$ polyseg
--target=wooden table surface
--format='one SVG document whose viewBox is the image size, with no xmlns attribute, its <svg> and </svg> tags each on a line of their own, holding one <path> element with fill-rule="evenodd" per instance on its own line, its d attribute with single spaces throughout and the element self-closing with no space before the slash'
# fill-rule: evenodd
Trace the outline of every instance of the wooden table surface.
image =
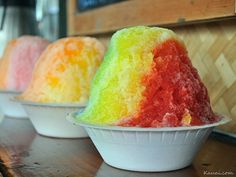
<svg viewBox="0 0 236 177">
<path fill-rule="evenodd" d="M 234 143 L 221 141 L 212 137 L 208 139 L 199 152 L 192 165 L 184 169 L 170 172 L 160 173 L 145 173 L 125 171 L 114 168 L 104 163 L 101 157 L 89 138 L 79 139 L 60 139 L 44 137 L 37 134 L 28 119 L 21 119 L 5 118 L 0 125 L 0 176 L 9 177 L 15 176 L 30 177 L 82 177 L 152 177 L 156 176 L 161 177 L 178 177 L 229 176 L 236 176 L 236 147 Z"/>
</svg>

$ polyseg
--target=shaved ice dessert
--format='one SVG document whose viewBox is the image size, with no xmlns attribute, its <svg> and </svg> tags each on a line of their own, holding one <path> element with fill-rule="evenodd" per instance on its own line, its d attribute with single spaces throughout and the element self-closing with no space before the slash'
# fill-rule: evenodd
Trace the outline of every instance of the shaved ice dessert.
<svg viewBox="0 0 236 177">
<path fill-rule="evenodd" d="M 69 37 L 58 40 L 54 43 L 50 44 L 40 57 L 36 65 L 34 70 L 32 79 L 28 87 L 25 91 L 18 99 L 25 100 L 34 102 L 45 103 L 77 103 L 86 104 L 89 96 L 90 83 L 96 71 L 102 60 L 104 52 L 104 47 L 99 41 L 94 38 L 86 37 Z"/>
<path fill-rule="evenodd" d="M 68 113 L 80 109 L 84 109 L 87 103 L 89 95 L 90 85 L 92 79 L 103 58 L 105 47 L 97 39 L 89 37 L 66 37 L 58 40 L 49 45 L 45 51 L 43 52 L 35 66 L 30 84 L 27 88 L 17 99 L 21 103 L 28 114 L 31 121 L 34 127 L 39 134 L 52 137 L 63 138 L 79 138 L 88 136 L 85 130 L 82 128 L 69 123 L 65 118 Z"/>
<path fill-rule="evenodd" d="M 214 127 L 227 123 L 230 119 L 220 116 L 214 114 L 211 108 L 207 90 L 200 78 L 196 70 L 192 65 L 184 44 L 173 31 L 163 28 L 138 26 L 120 30 L 113 35 L 107 52 L 102 63 L 97 72 L 93 80 L 91 87 L 89 102 L 84 110 L 77 109 L 77 111 L 67 115 L 67 119 L 75 125 L 84 127 L 104 161 L 111 166 L 122 169 L 134 171 L 151 172 L 170 171 L 186 167 L 191 164 L 196 154 Z"/>
<path fill-rule="evenodd" d="M 39 37 L 33 36 L 23 36 L 16 39 L 11 40 L 7 45 L 4 51 L 4 53 L 1 60 L 0 61 L 0 89 L 3 90 L 17 91 L 20 92 L 24 90 L 28 85 L 31 79 L 33 69 L 36 62 L 39 57 L 43 51 L 47 46 L 49 43 L 48 41 Z"/>
<path fill-rule="evenodd" d="M 103 62 L 98 70 L 92 83 L 89 102 L 86 108 L 83 112 L 76 115 L 76 119 L 86 123 L 98 125 L 115 125 L 129 127 L 167 127 L 190 126 L 209 124 L 218 121 L 220 118 L 214 114 L 211 108 L 207 90 L 200 78 L 197 71 L 192 65 L 185 46 L 175 33 L 170 30 L 162 28 L 138 26 L 120 30 L 113 35 L 107 52 Z"/>
</svg>

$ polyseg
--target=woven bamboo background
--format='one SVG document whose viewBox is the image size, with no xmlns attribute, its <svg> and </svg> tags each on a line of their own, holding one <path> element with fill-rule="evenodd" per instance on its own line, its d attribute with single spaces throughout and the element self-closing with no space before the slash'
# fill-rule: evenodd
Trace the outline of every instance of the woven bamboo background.
<svg viewBox="0 0 236 177">
<path fill-rule="evenodd" d="M 233 120 L 225 126 L 221 126 L 221 129 L 230 132 L 236 133 L 236 19 L 232 20 L 227 20 L 219 22 L 214 22 L 202 24 L 196 24 L 187 26 L 172 28 L 186 44 L 190 57 L 194 66 L 197 68 L 202 79 L 208 89 L 211 101 L 211 104 L 215 112 L 220 113 L 229 117 Z M 100 41 L 107 45 L 112 34 L 105 34 L 107 35 L 94 36 L 100 39 Z"/>
<path fill-rule="evenodd" d="M 222 113 L 234 120 L 226 125 L 221 127 L 221 129 L 231 132 L 236 133 L 236 20 L 227 20 L 229 21 L 218 22 L 203 24 L 193 25 L 182 27 L 178 27 L 173 29 L 184 41 L 186 45 L 189 52 L 190 57 L 194 66 L 198 69 L 200 75 L 208 90 L 213 108 L 214 112 Z"/>
</svg>

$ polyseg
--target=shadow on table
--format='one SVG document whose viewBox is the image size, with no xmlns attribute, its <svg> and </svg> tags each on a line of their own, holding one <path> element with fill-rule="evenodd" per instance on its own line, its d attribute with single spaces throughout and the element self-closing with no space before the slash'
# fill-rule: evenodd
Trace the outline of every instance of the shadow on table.
<svg viewBox="0 0 236 177">
<path fill-rule="evenodd" d="M 113 177 L 153 177 L 158 175 L 158 177 L 168 177 L 172 176 L 177 177 L 198 177 L 197 173 L 193 166 L 192 165 L 186 168 L 179 170 L 168 172 L 161 172 L 157 173 L 151 172 L 146 173 L 144 172 L 135 172 L 123 170 L 118 169 L 110 166 L 103 162 L 97 172 L 96 177 L 108 177 L 106 176 Z"/>
</svg>

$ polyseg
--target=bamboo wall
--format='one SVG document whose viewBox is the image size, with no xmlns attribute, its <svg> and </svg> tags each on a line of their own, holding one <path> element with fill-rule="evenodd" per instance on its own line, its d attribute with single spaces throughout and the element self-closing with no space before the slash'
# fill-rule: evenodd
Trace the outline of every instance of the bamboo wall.
<svg viewBox="0 0 236 177">
<path fill-rule="evenodd" d="M 194 66 L 198 69 L 200 75 L 208 90 L 213 108 L 214 111 L 221 113 L 233 119 L 230 123 L 220 128 L 232 132 L 236 133 L 236 20 L 226 20 L 228 21 L 210 23 L 193 25 L 182 27 L 175 28 L 173 29 L 184 41 L 186 45 L 189 52 L 190 57 Z"/>
</svg>

